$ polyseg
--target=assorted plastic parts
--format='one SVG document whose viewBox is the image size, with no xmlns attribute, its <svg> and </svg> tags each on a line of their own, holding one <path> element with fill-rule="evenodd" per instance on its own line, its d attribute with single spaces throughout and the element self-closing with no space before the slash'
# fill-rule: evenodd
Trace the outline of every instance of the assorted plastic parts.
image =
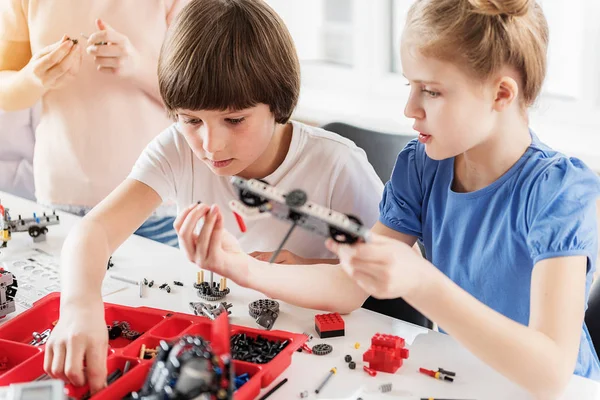
<svg viewBox="0 0 600 400">
<path fill-rule="evenodd" d="M 391 373 L 395 373 L 403 364 L 403 359 L 408 359 L 409 355 L 409 350 L 405 347 L 405 343 L 404 339 L 398 336 L 376 333 L 371 340 L 371 346 L 363 355 L 363 361 L 369 363 L 369 370 Z"/>
<path fill-rule="evenodd" d="M 345 323 L 343 319 L 339 313 L 332 313 L 328 314 L 319 314 L 315 316 L 315 329 L 320 338 L 324 339 L 328 338 L 344 336 L 345 334 Z"/>
<path fill-rule="evenodd" d="M 205 317 L 144 307 L 129 307 L 106 303 L 104 312 L 107 327 L 117 327 L 142 334 L 131 341 L 122 334 L 109 341 L 107 364 L 107 377 L 112 383 L 89 399 L 94 400 L 122 399 L 136 392 L 147 399 L 166 399 L 165 392 L 175 390 L 181 393 L 198 389 L 201 385 L 191 377 L 201 376 L 205 382 L 214 382 L 215 372 L 218 380 L 227 383 L 223 388 L 227 392 L 231 378 L 225 366 L 226 361 L 235 373 L 234 381 L 239 388 L 234 394 L 235 400 L 248 400 L 258 398 L 261 389 L 272 384 L 291 363 L 293 353 L 307 341 L 304 334 L 281 331 L 268 331 L 233 325 L 229 326 L 224 312 L 215 321 Z M 53 326 L 59 315 L 60 303 L 60 293 L 52 293 L 34 304 L 32 308 L 20 314 L 0 325 L 0 355 L 7 358 L 5 370 L 0 371 L 0 386 L 48 379 L 43 370 L 45 346 L 30 345 L 33 332 L 41 332 Z M 260 363 L 247 359 L 243 361 L 233 356 L 233 343 L 240 343 L 238 338 L 244 338 L 248 343 L 252 340 L 264 353 Z M 179 368 L 180 378 L 170 383 L 153 379 L 149 372 L 158 370 L 170 373 L 170 368 Z M 77 387 L 65 384 L 65 395 L 77 400 L 89 397 L 89 386 Z M 164 348 L 179 361 L 179 365 L 168 361 L 158 367 L 166 352 Z M 219 360 L 198 353 L 209 345 L 209 352 Z M 138 358 L 143 348 L 145 354 L 152 353 L 153 359 Z M 195 397 L 177 397 L 184 400 Z M 232 354 L 227 362 L 227 354 Z"/>
<path fill-rule="evenodd" d="M 279 315 L 279 302 L 269 299 L 259 299 L 249 304 L 249 315 L 254 319 L 259 326 L 269 331 L 273 326 Z"/>
<path fill-rule="evenodd" d="M 206 301 L 219 301 L 226 297 L 230 292 L 230 290 L 227 286 L 227 279 L 222 277 L 218 286 L 214 280 L 214 273 L 212 272 L 209 273 L 209 281 L 204 281 L 204 271 L 199 271 L 197 274 L 197 281 L 193 285 L 197 292 L 198 297 Z"/>
<path fill-rule="evenodd" d="M 235 382 L 229 350 L 220 355 L 215 354 L 210 343 L 199 336 L 187 335 L 171 343 L 161 341 L 153 364 L 141 390 L 130 394 L 130 398 L 147 400 L 154 399 L 195 399 L 202 396 L 219 400 L 232 399 L 234 390 Z M 224 315 L 219 318 L 227 321 L 227 317 Z"/>
<path fill-rule="evenodd" d="M 239 201 L 235 200 L 230 203 L 230 208 L 234 213 L 239 225 L 240 219 L 255 220 L 268 213 L 278 219 L 293 224 L 272 259 L 274 259 L 293 231 L 297 226 L 325 237 L 329 237 L 340 243 L 352 244 L 360 240 L 369 241 L 369 229 L 363 226 L 362 222 L 356 217 L 338 212 L 309 201 L 306 192 L 300 189 L 284 192 L 261 180 L 252 179 L 248 180 L 240 177 L 232 177 L 231 182 L 238 191 Z M 240 231 L 245 232 L 246 228 L 245 224 L 240 224 Z"/>
<path fill-rule="evenodd" d="M 441 368 L 438 369 L 438 371 L 429 370 L 424 368 L 419 368 L 419 372 L 439 380 L 443 380 L 449 382 L 453 382 L 456 376 L 455 372 L 445 370 Z"/>
<path fill-rule="evenodd" d="M 12 273 L 0 269 L 0 318 L 2 318 L 16 310 L 15 298 L 17 291 L 17 281 Z"/>
<path fill-rule="evenodd" d="M 209 318 L 213 321 L 215 319 L 223 313 L 230 315 L 231 311 L 228 310 L 234 305 L 232 303 L 222 302 L 217 305 L 213 305 L 208 303 L 198 302 L 189 302 L 190 309 L 194 312 L 195 315 L 202 315 Z"/>
<path fill-rule="evenodd" d="M 22 218 L 20 214 L 17 220 L 13 220 L 10 215 L 8 208 L 4 208 L 0 203 L 0 248 L 4 248 L 11 239 L 13 233 L 22 232 L 28 232 L 33 239 L 34 242 L 41 242 L 46 240 L 46 234 L 48 230 L 47 226 L 59 224 L 59 216 L 54 212 L 50 215 L 46 215 L 46 213 L 39 217 L 35 212 L 32 218 Z"/>
</svg>

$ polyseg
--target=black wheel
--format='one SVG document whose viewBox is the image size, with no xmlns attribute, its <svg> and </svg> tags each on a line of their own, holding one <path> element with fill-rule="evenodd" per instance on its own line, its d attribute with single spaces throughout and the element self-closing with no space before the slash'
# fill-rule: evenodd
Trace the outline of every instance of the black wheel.
<svg viewBox="0 0 600 400">
<path fill-rule="evenodd" d="M 241 189 L 239 191 L 239 196 L 242 203 L 249 207 L 259 207 L 267 203 L 268 200 L 247 190 Z M 268 185 L 267 181 L 260 179 L 258 180 Z"/>
<path fill-rule="evenodd" d="M 269 202 L 265 199 L 259 196 L 242 189 L 239 192 L 239 196 L 242 203 L 249 207 L 259 207 Z"/>
<path fill-rule="evenodd" d="M 333 240 L 339 243 L 346 244 L 353 244 L 358 241 L 359 237 L 355 235 L 342 231 L 332 226 L 329 226 L 330 235 Z M 352 215 L 346 215 L 351 221 L 356 223 L 362 226 L 362 222 L 356 217 Z"/>
<path fill-rule="evenodd" d="M 34 238 L 36 238 L 42 234 L 43 233 L 42 229 L 38 226 L 30 226 L 28 230 L 30 236 Z"/>
</svg>

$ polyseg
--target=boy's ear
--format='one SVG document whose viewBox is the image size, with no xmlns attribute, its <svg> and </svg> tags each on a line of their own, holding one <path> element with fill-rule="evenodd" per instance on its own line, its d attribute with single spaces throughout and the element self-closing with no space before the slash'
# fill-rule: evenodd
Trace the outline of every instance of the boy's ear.
<svg viewBox="0 0 600 400">
<path fill-rule="evenodd" d="M 517 84 L 516 80 L 509 76 L 502 76 L 497 82 L 495 91 L 496 90 L 494 103 L 493 107 L 495 111 L 500 112 L 505 110 L 517 100 L 519 92 L 518 84 Z"/>
</svg>

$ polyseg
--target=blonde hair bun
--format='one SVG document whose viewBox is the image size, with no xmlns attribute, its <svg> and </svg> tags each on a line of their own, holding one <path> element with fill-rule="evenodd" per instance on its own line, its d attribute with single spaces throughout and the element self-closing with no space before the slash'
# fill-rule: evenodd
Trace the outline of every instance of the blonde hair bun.
<svg viewBox="0 0 600 400">
<path fill-rule="evenodd" d="M 476 13 L 486 15 L 494 16 L 498 15 L 521 16 L 526 15 L 535 3 L 535 0 L 468 0 Z"/>
</svg>

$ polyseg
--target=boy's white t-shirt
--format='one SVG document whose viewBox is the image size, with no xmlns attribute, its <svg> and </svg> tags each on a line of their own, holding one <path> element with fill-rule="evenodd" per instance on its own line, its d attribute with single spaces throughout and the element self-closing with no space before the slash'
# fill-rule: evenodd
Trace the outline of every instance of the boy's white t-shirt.
<svg viewBox="0 0 600 400">
<path fill-rule="evenodd" d="M 284 191 L 302 189 L 307 192 L 310 201 L 359 218 L 370 229 L 379 218 L 379 204 L 383 190 L 383 184 L 368 161 L 365 152 L 349 140 L 333 133 L 291 120 L 293 132 L 289 150 L 282 164 L 270 175 L 264 178 L 270 184 Z M 241 233 L 234 216 L 228 205 L 232 199 L 238 199 L 237 191 L 230 182 L 230 177 L 217 176 L 203 162 L 196 158 L 184 137 L 174 123 L 151 142 L 139 158 L 129 176 L 153 188 L 164 201 L 174 199 L 177 204 L 178 213 L 191 204 L 200 201 L 207 204 L 217 204 L 224 215 L 224 227 L 238 239 L 244 252 L 276 250 L 291 225 L 272 217 L 253 221 L 246 221 L 247 233 Z M 302 257 L 309 258 L 331 258 L 332 254 L 324 246 L 325 238 L 298 228 L 291 235 L 284 248 Z"/>
</svg>

